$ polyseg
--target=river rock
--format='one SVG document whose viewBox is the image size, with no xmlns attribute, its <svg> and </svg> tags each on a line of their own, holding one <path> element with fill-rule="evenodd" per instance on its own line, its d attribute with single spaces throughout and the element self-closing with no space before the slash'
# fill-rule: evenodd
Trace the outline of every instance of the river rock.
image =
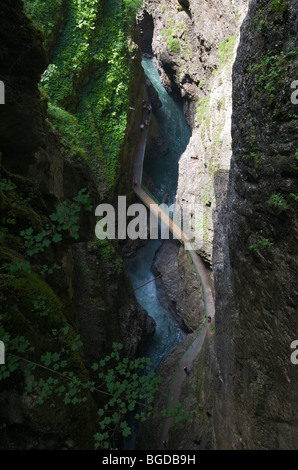
<svg viewBox="0 0 298 470">
<path fill-rule="evenodd" d="M 200 328 L 205 319 L 204 307 L 201 294 L 200 283 L 193 266 L 186 252 L 178 240 L 166 240 L 156 254 L 151 269 L 155 276 L 162 274 L 161 278 L 156 280 L 157 291 L 159 300 L 162 306 L 170 312 L 174 321 L 184 332 L 189 334 Z"/>
</svg>

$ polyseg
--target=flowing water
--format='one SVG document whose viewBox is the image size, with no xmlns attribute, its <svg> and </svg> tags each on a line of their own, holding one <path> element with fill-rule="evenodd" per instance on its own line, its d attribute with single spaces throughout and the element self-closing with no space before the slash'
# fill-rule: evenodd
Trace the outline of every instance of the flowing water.
<svg viewBox="0 0 298 470">
<path fill-rule="evenodd" d="M 166 156 L 162 156 L 153 161 L 147 160 L 145 164 L 144 169 L 151 178 L 155 187 L 153 192 L 160 202 L 167 196 L 170 204 L 174 202 L 175 198 L 178 176 L 178 162 L 188 143 L 190 136 L 190 130 L 186 122 L 181 105 L 172 100 L 161 84 L 160 77 L 154 64 L 151 59 L 143 58 L 142 64 L 145 72 L 159 94 L 163 106 L 155 114 L 159 124 L 161 132 L 169 146 L 169 151 Z M 183 338 L 182 332 L 172 321 L 167 311 L 163 309 L 158 300 L 155 282 L 152 282 L 135 291 L 137 300 L 156 322 L 156 330 L 148 346 L 146 356 L 151 358 L 154 370 L 157 371 L 162 360 Z M 125 261 L 126 268 L 134 287 L 137 288 L 154 277 L 150 269 L 156 252 L 162 244 L 162 240 L 149 240 L 144 247 L 138 249 L 136 256 Z M 126 450 L 134 449 L 135 432 L 131 437 L 125 441 L 124 446 Z M 130 423 L 133 427 L 135 423 Z"/>
<path fill-rule="evenodd" d="M 158 93 L 162 106 L 155 113 L 159 126 L 160 132 L 167 142 L 169 147 L 169 152 L 164 156 L 154 160 L 145 159 L 144 170 L 152 178 L 155 188 L 155 195 L 161 203 L 164 199 L 168 194 L 170 204 L 174 203 L 178 178 L 178 164 L 180 157 L 185 150 L 190 138 L 191 134 L 189 127 L 186 122 L 181 104 L 174 101 L 168 94 L 161 83 L 159 74 L 152 60 L 144 57 L 142 63 L 145 73 L 152 83 Z"/>
</svg>

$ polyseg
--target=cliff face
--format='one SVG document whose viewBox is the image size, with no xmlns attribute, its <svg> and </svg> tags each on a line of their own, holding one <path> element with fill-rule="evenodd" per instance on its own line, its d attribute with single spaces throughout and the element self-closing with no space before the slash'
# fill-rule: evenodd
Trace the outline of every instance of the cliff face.
<svg viewBox="0 0 298 470">
<path fill-rule="evenodd" d="M 297 397 L 298 383 L 297 367 L 290 362 L 291 342 L 298 337 L 297 300 L 296 284 L 297 273 L 297 106 L 291 103 L 291 82 L 296 78 L 297 64 L 297 3 L 293 1 L 251 1 L 248 15 L 242 27 L 240 44 L 233 72 L 233 111 L 232 120 L 233 152 L 227 198 L 218 218 L 215 233 L 214 267 L 216 312 L 216 352 L 220 377 L 214 408 L 214 418 L 216 441 L 219 448 L 254 449 L 295 449 L 298 444 Z"/>
<path fill-rule="evenodd" d="M 212 260 L 213 226 L 213 212 L 216 208 L 216 199 L 215 188 L 222 192 L 226 191 L 226 175 L 229 171 L 231 152 L 231 73 L 237 45 L 240 25 L 246 11 L 247 0 L 235 3 L 224 0 L 216 0 L 209 2 L 198 2 L 194 1 L 182 2 L 167 0 L 162 2 L 152 1 L 145 2 L 145 11 L 141 25 L 143 29 L 143 52 L 156 57 L 164 87 L 177 99 L 182 99 L 187 120 L 192 129 L 192 134 L 188 147 L 179 160 L 179 173 L 176 203 L 191 213 L 195 205 L 199 205 L 204 213 L 199 230 L 202 243 L 198 252 L 210 265 Z"/>
<path fill-rule="evenodd" d="M 55 353 L 66 362 L 64 366 L 82 380 L 93 379 L 91 364 L 99 361 L 110 352 L 113 341 L 123 343 L 125 354 L 133 358 L 143 337 L 154 330 L 154 323 L 137 303 L 130 281 L 124 271 L 117 244 L 102 244 L 94 239 L 95 220 L 94 213 L 96 206 L 102 202 L 99 185 L 89 165 L 79 154 L 75 154 L 47 122 L 47 101 L 39 95 L 38 82 L 48 63 L 40 35 L 25 15 L 22 1 L 1 2 L 1 32 L 0 79 L 6 84 L 6 104 L 0 107 L 0 126 L 1 184 L 0 188 L 1 212 L 0 253 L 1 264 L 0 331 L 7 347 L 7 361 L 11 375 L 6 377 L 1 374 L 0 445 L 2 449 L 93 449 L 97 422 L 97 409 L 101 402 L 87 392 L 87 401 L 67 405 L 61 395 L 53 394 L 49 401 L 42 398 L 42 383 L 49 378 L 44 369 L 36 368 L 35 379 L 40 381 L 40 393 L 30 393 L 31 379 L 23 374 L 26 363 L 20 360 L 15 368 L 10 352 L 41 364 L 43 355 Z M 65 217 L 54 212 L 67 206 L 75 220 L 69 230 Z M 130 181 L 129 166 L 125 167 L 124 157 L 120 160 L 119 173 L 126 181 Z M 129 121 L 127 139 L 135 143 L 132 130 L 139 126 Z M 82 190 L 89 198 L 75 200 Z M 76 335 L 81 336 L 82 346 L 77 345 Z M 23 336 L 29 342 L 30 350 L 23 341 Z M 58 229 L 53 238 L 53 225 Z M 141 70 L 136 57 L 137 71 Z"/>
<path fill-rule="evenodd" d="M 215 334 L 210 331 L 201 354 L 188 375 L 180 398 L 185 411 L 193 413 L 191 421 L 186 427 L 185 422 L 171 426 L 168 442 L 168 449 L 296 449 L 298 444 L 297 392 L 298 388 L 297 366 L 291 363 L 291 343 L 298 338 L 297 292 L 297 106 L 291 102 L 292 82 L 296 79 L 297 63 L 297 2 L 291 1 L 252 0 L 241 30 L 241 38 L 233 70 L 231 91 L 232 115 L 232 158 L 230 168 L 228 159 L 213 180 L 216 204 L 213 216 L 214 229 L 213 248 L 205 258 L 212 259 L 216 308 L 215 321 Z M 206 125 L 206 113 L 199 127 L 195 126 L 189 148 L 181 160 L 178 196 L 186 200 L 187 186 L 181 187 L 189 177 L 189 194 L 196 198 L 202 187 L 202 177 L 191 170 L 191 157 L 196 162 L 202 154 L 202 131 Z M 165 395 L 170 381 L 168 371 L 173 369 L 187 348 L 187 340 L 167 357 L 161 367 L 160 374 L 166 377 L 163 390 Z M 151 2 L 147 2 L 147 9 L 153 17 L 155 28 L 160 29 L 164 24 L 164 15 L 171 16 L 178 6 L 172 4 L 173 9 L 157 6 L 154 14 Z M 152 418 L 152 429 L 163 428 L 157 413 Z M 140 440 L 140 448 L 144 448 L 146 439 L 151 439 L 145 428 Z M 160 438 L 152 436 L 152 448 L 161 448 Z M 153 51 L 167 47 L 154 40 Z M 209 97 L 212 102 L 219 91 L 215 86 Z M 151 53 L 148 43 L 150 35 L 146 34 L 146 52 Z M 215 142 L 213 132 L 209 136 L 211 149 Z M 168 51 L 171 63 L 178 56 Z M 183 161 L 188 152 L 189 165 L 185 167 Z M 162 409 L 162 398 L 156 408 Z M 193 18 L 191 8 L 187 16 Z M 213 123 L 218 117 L 210 116 Z"/>
</svg>

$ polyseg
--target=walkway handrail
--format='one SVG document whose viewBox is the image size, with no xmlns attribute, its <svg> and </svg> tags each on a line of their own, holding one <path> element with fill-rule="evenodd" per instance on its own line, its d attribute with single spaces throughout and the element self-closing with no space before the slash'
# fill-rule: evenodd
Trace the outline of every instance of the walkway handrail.
<svg viewBox="0 0 298 470">
<path fill-rule="evenodd" d="M 149 131 L 150 121 L 148 127 L 147 125 L 147 130 L 142 151 L 141 162 L 141 172 L 140 176 L 139 185 L 133 187 L 134 192 L 143 203 L 150 209 L 150 202 L 146 201 L 145 200 L 140 193 L 139 188 L 142 188 L 144 192 L 148 195 L 151 200 L 159 206 L 168 217 L 170 219 L 180 228 L 182 234 L 185 234 L 185 239 L 191 240 L 185 233 L 181 228 L 180 224 L 177 224 L 163 208 L 161 204 L 142 183 L 143 170 L 144 158 L 147 141 Z M 181 362 L 196 340 L 202 331 L 205 326 L 208 319 L 207 316 L 207 312 L 205 300 L 203 284 L 192 256 L 189 249 L 186 250 L 194 267 L 201 286 L 201 290 L 203 302 L 204 307 L 205 319 L 201 327 L 190 345 L 184 353 L 180 359 L 175 370 L 168 388 L 166 397 L 165 406 L 168 404 L 169 394 L 174 380 L 178 369 Z M 166 416 L 163 417 L 162 433 L 163 433 L 165 422 Z M 185 240 L 179 238 L 180 242 L 185 245 Z M 171 226 L 169 222 L 168 226 L 171 231 Z M 172 234 L 174 229 L 172 223 Z"/>
</svg>

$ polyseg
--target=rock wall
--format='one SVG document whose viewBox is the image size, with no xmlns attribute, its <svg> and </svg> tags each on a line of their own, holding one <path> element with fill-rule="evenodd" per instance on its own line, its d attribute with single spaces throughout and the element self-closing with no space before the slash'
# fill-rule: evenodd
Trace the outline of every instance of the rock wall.
<svg viewBox="0 0 298 470">
<path fill-rule="evenodd" d="M 233 152 L 227 198 L 218 217 L 215 231 L 214 268 L 216 311 L 216 355 L 219 367 L 220 380 L 216 393 L 213 415 L 217 448 L 248 449 L 296 449 L 298 444 L 297 385 L 297 367 L 290 362 L 291 343 L 298 335 L 296 287 L 297 271 L 297 123 L 297 106 L 291 103 L 291 82 L 296 78 L 297 64 L 297 2 L 255 1 L 250 2 L 249 13 L 242 27 L 240 44 L 233 72 L 233 109 L 232 122 Z"/>
<path fill-rule="evenodd" d="M 193 201 L 199 194 L 203 184 L 205 189 L 213 186 L 216 199 L 213 214 L 214 231 L 213 252 L 205 250 L 205 258 L 213 263 L 216 310 L 215 319 L 215 336 L 211 331 L 201 354 L 186 380 L 182 395 L 184 410 L 195 412 L 188 426 L 183 421 L 170 428 L 168 449 L 297 449 L 298 439 L 297 395 L 298 385 L 297 365 L 291 363 L 291 343 L 298 338 L 296 286 L 297 268 L 297 105 L 291 102 L 292 82 L 296 79 L 297 61 L 297 1 L 252 0 L 241 30 L 241 38 L 228 95 L 229 107 L 218 105 L 216 116 L 207 114 L 204 108 L 216 107 L 216 96 L 223 100 L 228 85 L 222 74 L 225 70 L 219 66 L 213 77 L 214 87 L 208 96 L 211 102 L 201 102 L 202 110 L 198 112 L 189 148 L 181 159 L 178 198 Z M 215 146 L 216 140 L 210 122 L 216 122 L 223 108 L 226 131 L 220 135 L 228 137 L 228 118 L 232 104 L 232 145 L 226 160 L 221 162 L 211 184 L 202 182 L 196 187 L 197 176 L 190 171 L 192 159 L 196 169 L 211 163 L 203 160 L 202 130 L 209 140 L 208 151 Z M 159 41 L 155 28 L 160 31 L 165 28 L 165 15 L 169 18 L 177 8 L 177 2 L 163 2 L 153 12 L 153 2 L 146 2 L 147 10 L 154 18 L 153 46 L 171 67 L 178 53 L 170 53 L 167 41 Z M 150 441 L 150 430 L 163 429 L 159 413 L 165 403 L 160 399 L 150 425 L 140 437 L 139 448 L 146 448 L 146 437 L 153 449 L 163 448 L 157 431 Z M 166 378 L 162 389 L 165 395 L 170 381 L 168 371 L 173 369 L 187 347 L 189 337 L 162 364 L 160 374 Z M 193 19 L 191 7 L 177 13 Z M 226 70 L 229 76 L 233 60 L 230 48 L 230 62 Z M 210 7 L 211 2 L 200 2 L 198 8 Z M 231 4 L 226 6 L 222 19 L 230 9 Z M 176 73 L 171 74 L 172 89 Z M 188 177 L 190 186 L 182 186 Z M 235 34 L 236 29 L 230 29 L 228 34 Z M 232 150 L 231 167 L 228 161 Z"/>
<path fill-rule="evenodd" d="M 187 334 L 192 333 L 200 329 L 205 319 L 204 306 L 197 275 L 184 247 L 176 240 L 166 240 L 156 254 L 151 269 L 155 277 L 162 274 L 162 277 L 156 281 L 157 293 L 160 303 L 170 314 L 174 322 Z"/>
<path fill-rule="evenodd" d="M 145 12 L 141 23 L 143 30 L 143 49 L 145 53 L 154 54 L 158 60 L 159 68 L 164 86 L 177 99 L 183 100 L 185 114 L 192 129 L 192 136 L 188 146 L 179 163 L 179 175 L 176 202 L 187 212 L 196 205 L 202 206 L 203 216 L 199 227 L 196 223 L 202 242 L 198 252 L 210 265 L 212 261 L 213 223 L 213 212 L 216 207 L 216 195 L 214 191 L 214 179 L 221 179 L 223 186 L 226 180 L 225 175 L 229 170 L 231 154 L 231 72 L 237 46 L 240 26 L 246 11 L 247 1 L 235 2 L 220 0 L 209 2 L 180 2 L 167 0 L 163 2 L 149 1 L 145 3 Z M 149 45 L 152 36 L 151 52 Z"/>
<path fill-rule="evenodd" d="M 46 102 L 41 99 L 38 84 L 41 74 L 48 64 L 40 35 L 25 15 L 22 1 L 1 2 L 1 34 L 0 79 L 6 84 L 6 104 L 0 107 L 0 133 L 1 179 L 0 202 L 1 218 L 0 251 L 1 266 L 0 277 L 1 294 L 0 301 L 0 330 L 7 332 L 13 338 L 24 335 L 34 350 L 27 353 L 26 359 L 40 364 L 42 355 L 49 351 L 59 353 L 78 377 L 87 380 L 95 377 L 90 364 L 100 361 L 110 351 L 113 342 L 123 342 L 126 356 L 134 357 L 143 338 L 154 331 L 154 322 L 137 303 L 130 281 L 124 270 L 118 246 L 112 243 L 107 247 L 94 241 L 95 207 L 102 202 L 99 186 L 89 165 L 77 155 L 67 159 L 57 134 L 46 122 Z M 93 449 L 97 420 L 97 409 L 101 402 L 89 394 L 85 403 L 65 405 L 62 396 L 52 395 L 49 401 L 38 403 L 38 393 L 30 394 L 26 387 L 31 383 L 23 374 L 24 363 L 20 361 L 20 368 L 6 380 L 1 375 L 0 449 Z M 83 187 L 89 193 L 92 210 L 81 210 L 78 222 L 79 230 L 77 240 L 67 233 L 59 243 L 54 243 L 30 257 L 20 231 L 32 228 L 32 234 L 42 233 L 52 225 L 51 216 L 62 202 L 71 203 Z M 118 175 L 131 182 L 130 167 L 122 157 Z M 127 141 L 134 141 L 133 133 L 139 122 L 129 122 Z M 38 368 L 35 372 L 37 379 L 48 380 L 45 370 Z M 142 81 L 140 61 L 136 58 L 136 76 Z M 83 344 L 79 350 L 75 345 L 75 338 L 79 334 Z M 66 326 L 69 332 L 61 338 L 60 333 Z M 13 271 L 14 264 L 23 267 Z M 136 100 L 132 89 L 131 100 Z"/>
</svg>

